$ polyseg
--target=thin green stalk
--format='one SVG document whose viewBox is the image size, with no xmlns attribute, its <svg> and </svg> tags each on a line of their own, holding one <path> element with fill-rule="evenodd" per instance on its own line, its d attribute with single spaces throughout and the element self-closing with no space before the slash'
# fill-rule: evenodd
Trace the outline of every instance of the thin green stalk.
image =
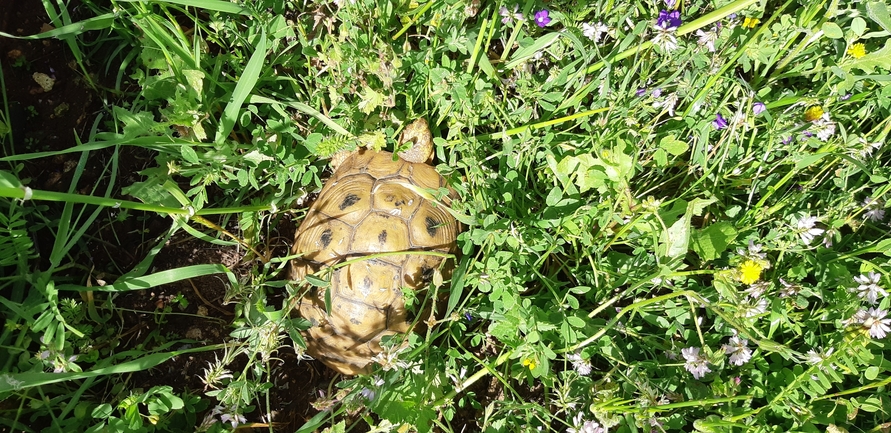
<svg viewBox="0 0 891 433">
<path fill-rule="evenodd" d="M 599 108 L 565 116 L 560 118 L 536 123 L 529 125 L 524 125 L 501 132 L 486 134 L 476 137 L 477 140 L 484 140 L 503 139 L 511 136 L 520 134 L 528 130 L 532 131 L 544 128 L 577 119 L 608 111 L 611 108 Z M 452 143 L 457 143 L 462 140 L 456 140 Z"/>
</svg>

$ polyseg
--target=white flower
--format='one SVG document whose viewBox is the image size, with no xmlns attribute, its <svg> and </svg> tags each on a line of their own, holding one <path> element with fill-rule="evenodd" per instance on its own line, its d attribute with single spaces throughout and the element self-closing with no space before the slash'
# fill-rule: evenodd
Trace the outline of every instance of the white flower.
<svg viewBox="0 0 891 433">
<path fill-rule="evenodd" d="M 604 34 L 606 34 L 609 30 L 607 26 L 600 22 L 593 24 L 587 23 L 583 23 L 581 27 L 584 36 L 590 39 L 596 43 L 598 43 Z"/>
<path fill-rule="evenodd" d="M 360 395 L 366 399 L 368 401 L 373 401 L 376 395 L 375 391 L 372 390 L 368 388 L 364 388 L 360 391 Z"/>
<path fill-rule="evenodd" d="M 387 371 L 395 369 L 404 369 L 410 366 L 408 362 L 398 359 L 399 353 L 408 348 L 405 346 L 401 347 L 387 346 L 382 348 L 384 349 L 370 360 L 379 364 L 380 364 L 383 370 Z"/>
<path fill-rule="evenodd" d="M 818 217 L 806 216 L 796 221 L 797 232 L 805 245 L 810 245 L 814 238 L 823 234 L 825 230 L 814 226 L 818 221 Z"/>
<path fill-rule="evenodd" d="M 859 297 L 864 299 L 871 304 L 877 304 L 880 294 L 883 298 L 888 296 L 888 294 L 883 288 L 878 285 L 881 275 L 875 272 L 869 272 L 869 275 L 861 275 L 854 277 L 854 281 L 860 285 L 858 287 L 850 289 L 852 292 L 856 291 L 858 296 Z"/>
<path fill-rule="evenodd" d="M 606 433 L 606 429 L 594 421 L 584 420 L 583 417 L 583 413 L 579 412 L 573 419 L 573 427 L 567 428 L 567 433 Z"/>
<path fill-rule="evenodd" d="M 221 422 L 226 423 L 230 423 L 234 429 L 240 424 L 246 423 L 246 418 L 238 412 L 238 408 L 236 406 L 232 406 L 227 408 L 218 404 L 211 412 L 212 416 L 216 415 L 220 415 Z"/>
<path fill-rule="evenodd" d="M 652 43 L 666 52 L 669 52 L 678 48 L 677 40 L 675 35 L 676 27 L 663 28 L 659 26 L 654 26 L 656 33 L 652 40 Z"/>
<path fill-rule="evenodd" d="M 811 349 L 807 352 L 805 357 L 805 361 L 809 364 L 814 365 L 819 364 L 828 359 L 834 351 L 834 348 L 831 348 L 824 352 L 822 348 L 818 350 Z"/>
<path fill-rule="evenodd" d="M 675 112 L 675 108 L 678 100 L 678 96 L 676 93 L 672 93 L 665 96 L 666 97 L 653 103 L 654 108 L 663 108 L 667 110 L 670 116 L 674 116 Z"/>
<path fill-rule="evenodd" d="M 224 368 L 226 364 L 215 355 L 215 362 L 208 362 L 208 368 L 203 369 L 204 371 L 204 376 L 199 376 L 205 385 L 205 390 L 210 389 L 218 389 L 217 385 L 226 379 L 231 379 L 234 377 L 231 371 Z M 223 359 L 226 359 L 225 354 Z"/>
<path fill-rule="evenodd" d="M 741 366 L 750 360 L 753 352 L 747 346 L 747 339 L 741 339 L 736 334 L 730 338 L 729 343 L 722 346 L 722 348 L 728 356 L 730 355 L 729 361 L 734 365 Z"/>
<path fill-rule="evenodd" d="M 745 317 L 749 318 L 757 316 L 765 313 L 769 305 L 767 298 L 754 299 L 752 298 L 748 298 L 741 304 L 740 308 L 743 312 Z"/>
<path fill-rule="evenodd" d="M 574 369 L 582 376 L 586 376 L 591 373 L 592 369 L 591 363 L 587 360 L 583 359 L 578 352 L 568 356 L 567 358 L 572 364 Z"/>
<path fill-rule="evenodd" d="M 715 48 L 714 44 L 716 41 L 718 36 L 716 32 L 713 31 L 705 32 L 700 28 L 695 34 L 699 37 L 698 44 L 701 45 L 705 45 L 710 52 L 715 52 Z"/>
<path fill-rule="evenodd" d="M 884 203 L 880 200 L 874 199 L 868 197 L 864 200 L 863 205 L 866 210 L 863 215 L 865 219 L 873 221 L 879 221 L 883 220 L 885 215 L 885 211 L 883 208 Z"/>
<path fill-rule="evenodd" d="M 891 329 L 891 319 L 886 318 L 887 311 L 880 309 L 870 308 L 867 310 L 860 309 L 848 322 L 854 324 L 859 324 L 868 330 L 870 336 L 877 339 L 883 339 Z"/>
<path fill-rule="evenodd" d="M 813 126 L 815 129 L 815 135 L 822 141 L 827 141 L 835 132 L 836 127 L 834 122 L 831 121 L 828 113 L 824 113 L 822 117 L 813 122 Z"/>
<path fill-rule="evenodd" d="M 755 299 L 760 299 L 767 291 L 770 287 L 770 283 L 766 281 L 757 281 L 754 283 L 750 284 L 748 288 L 744 291 L 750 298 Z"/>
<path fill-rule="evenodd" d="M 685 369 L 692 373 L 695 379 L 699 379 L 711 371 L 708 367 L 706 358 L 700 355 L 700 348 L 696 347 L 691 347 L 682 349 L 681 353 L 685 360 Z"/>
<path fill-rule="evenodd" d="M 766 260 L 766 253 L 761 252 L 763 247 L 761 244 L 755 244 L 753 240 L 749 240 L 748 246 L 745 250 L 741 248 L 737 249 L 737 254 L 751 260 L 757 261 L 761 261 Z"/>
<path fill-rule="evenodd" d="M 801 289 L 800 285 L 788 282 L 781 278 L 778 278 L 782 286 L 779 293 L 779 297 L 789 297 L 797 295 Z"/>
<path fill-rule="evenodd" d="M 834 238 L 838 233 L 837 229 L 831 228 L 826 230 L 822 241 L 823 246 L 828 249 L 832 247 L 834 243 Z"/>
<path fill-rule="evenodd" d="M 870 156 L 874 151 L 883 146 L 883 142 L 874 142 L 870 143 L 865 139 L 861 137 L 858 137 L 858 141 L 861 145 L 861 149 L 857 153 L 863 158 Z"/>
<path fill-rule="evenodd" d="M 514 5 L 513 12 L 512 12 L 506 7 L 502 6 L 499 11 L 499 15 L 503 17 L 501 22 L 504 24 L 510 24 L 513 20 L 522 21 L 524 17 L 523 18 L 523 14 L 518 12 L 519 8 L 519 5 Z"/>
</svg>

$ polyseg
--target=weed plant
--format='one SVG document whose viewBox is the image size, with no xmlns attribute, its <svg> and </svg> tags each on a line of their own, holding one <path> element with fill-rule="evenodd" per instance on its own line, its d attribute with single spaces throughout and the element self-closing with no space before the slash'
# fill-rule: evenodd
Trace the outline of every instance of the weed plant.
<svg viewBox="0 0 891 433">
<path fill-rule="evenodd" d="M 139 89 L 98 119 L 88 142 L 64 151 L 81 153 L 78 174 L 93 151 L 137 146 L 154 152 L 155 164 L 120 196 L 94 189 L 93 195 L 62 193 L 38 190 L 17 175 L 21 163 L 52 154 L 18 154 L 11 147 L 5 122 L 0 212 L 0 302 L 5 323 L 0 340 L 0 424 L 28 432 L 30 420 L 41 419 L 54 431 L 222 431 L 255 421 L 275 422 L 267 397 L 273 382 L 268 361 L 281 351 L 301 350 L 301 322 L 286 306 L 268 303 L 271 292 L 300 296 L 302 285 L 279 276 L 289 257 L 267 257 L 266 229 L 286 212 L 301 218 L 307 197 L 324 183 L 327 158 L 340 149 L 391 147 L 405 123 L 423 115 L 434 128 L 438 168 L 463 198 L 451 210 L 468 227 L 459 239 L 461 254 L 454 277 L 438 288 L 447 298 L 414 293 L 419 301 L 444 303 L 437 325 L 408 337 L 408 349 L 390 351 L 372 375 L 339 379 L 315 406 L 322 410 L 299 431 L 373 431 L 886 431 L 889 425 L 891 368 L 885 348 L 891 328 L 891 240 L 886 212 L 891 170 L 886 142 L 891 126 L 891 15 L 883 1 L 567 1 L 536 2 L 343 0 L 302 2 L 189 0 L 85 2 L 96 17 L 72 24 L 62 3 L 45 2 L 57 29 L 35 37 L 63 37 L 83 68 L 86 33 L 115 48 L 101 66 Z M 121 373 L 148 369 L 176 355 L 175 340 L 119 352 L 102 325 L 114 314 L 114 292 L 140 290 L 213 272 L 225 275 L 239 309 L 226 344 L 187 349 L 221 354 L 204 372 L 205 389 L 178 394 L 165 384 L 148 390 L 128 390 Z M 110 207 L 155 212 L 170 217 L 170 228 L 143 262 L 99 288 L 70 252 L 102 210 Z M 256 265 L 250 273 L 238 277 L 221 265 L 201 265 L 150 273 L 150 263 L 173 233 L 183 230 L 222 247 L 242 244 Z M 30 266 L 36 252 L 27 235 L 36 221 L 57 233 L 46 270 Z M 229 236 L 209 216 L 236 221 L 239 231 Z M 49 214 L 45 201 L 64 202 L 62 215 Z M 113 391 L 101 396 L 86 392 L 99 381 Z M 117 180 L 116 155 L 108 165 L 107 179 Z M 247 367 L 233 371 L 236 357 L 247 358 Z"/>
</svg>

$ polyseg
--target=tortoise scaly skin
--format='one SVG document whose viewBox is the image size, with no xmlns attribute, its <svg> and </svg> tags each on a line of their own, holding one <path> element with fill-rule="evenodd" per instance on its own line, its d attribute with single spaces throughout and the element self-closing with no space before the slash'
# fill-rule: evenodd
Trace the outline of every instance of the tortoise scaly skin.
<svg viewBox="0 0 891 433">
<path fill-rule="evenodd" d="M 357 261 L 332 271 L 330 282 L 330 316 L 325 312 L 325 288 L 312 288 L 301 300 L 298 308 L 300 315 L 312 322 L 312 327 L 304 333 L 307 345 L 307 353 L 339 372 L 350 375 L 370 372 L 372 358 L 382 350 L 380 344 L 382 336 L 409 332 L 410 326 L 402 297 L 402 287 L 418 289 L 426 286 L 444 259 L 438 256 L 410 254 L 414 251 L 435 251 L 454 254 L 460 225 L 442 205 L 449 206 L 456 195 L 453 190 L 436 205 L 418 193 L 448 187 L 445 179 L 426 163 L 433 153 L 426 121 L 420 119 L 407 128 L 400 140 L 413 143 L 411 150 L 400 154 L 416 162 L 394 157 L 391 153 L 361 149 L 346 156 L 324 187 L 296 233 L 292 253 L 302 255 L 291 262 L 291 279 L 298 280 L 323 268 L 376 253 L 405 252 Z M 448 262 L 443 272 L 448 272 L 453 264 Z M 418 146 L 427 146 L 428 150 L 417 150 Z"/>
</svg>

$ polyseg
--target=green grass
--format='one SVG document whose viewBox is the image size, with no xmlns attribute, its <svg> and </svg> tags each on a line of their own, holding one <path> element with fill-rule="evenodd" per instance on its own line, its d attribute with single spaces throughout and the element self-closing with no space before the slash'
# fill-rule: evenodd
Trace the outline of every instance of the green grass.
<svg viewBox="0 0 891 433">
<path fill-rule="evenodd" d="M 689 1 L 678 7 L 682 24 L 655 41 L 662 2 L 568 1 L 505 3 L 460 1 L 394 2 L 379 0 L 298 3 L 185 1 L 86 3 L 96 17 L 73 24 L 62 6 L 45 2 L 57 30 L 39 37 L 62 37 L 84 71 L 99 66 L 118 78 L 116 92 L 127 100 L 107 108 L 87 141 L 69 150 L 17 155 L 4 137 L 0 191 L 0 309 L 7 320 L 0 336 L 0 425 L 28 431 L 29 419 L 70 431 L 222 430 L 269 411 L 270 358 L 300 343 L 301 321 L 266 301 L 273 292 L 300 296 L 300 286 L 279 277 L 288 257 L 267 257 L 269 224 L 288 212 L 302 218 L 306 195 L 322 187 L 329 155 L 359 145 L 393 145 L 404 122 L 426 116 L 434 132 L 438 168 L 462 197 L 452 208 L 467 229 L 458 240 L 461 254 L 438 325 L 410 338 L 397 368 L 339 381 L 324 410 L 300 431 L 362 429 L 356 418 L 381 431 L 527 431 L 595 431 L 593 423 L 612 431 L 879 431 L 889 422 L 891 369 L 885 348 L 891 305 L 891 240 L 886 207 L 891 171 L 887 139 L 891 126 L 891 15 L 883 1 Z M 112 292 L 141 290 L 212 273 L 223 275 L 239 305 L 223 355 L 206 368 L 207 389 L 177 394 L 168 386 L 103 395 L 86 392 L 99 381 L 125 388 L 124 373 L 149 369 L 178 354 L 175 338 L 149 349 L 91 351 L 92 344 L 116 338 L 101 326 L 115 314 Z M 103 287 L 95 287 L 73 252 L 108 207 L 154 212 L 169 217 L 170 227 L 143 261 Z M 223 248 L 239 244 L 253 248 L 254 268 L 239 277 L 220 264 L 149 272 L 166 241 L 181 230 Z M 68 194 L 22 185 L 17 164 L 73 151 L 82 155 Z M 118 155 L 130 146 L 153 151 L 155 165 L 140 172 L 143 179 L 115 194 Z M 103 189 L 76 195 L 75 185 L 92 153 L 113 148 Z M 48 269 L 38 270 L 28 263 L 37 253 L 26 234 L 35 220 L 55 233 Z M 205 218 L 212 215 L 235 221 L 240 231 L 230 236 Z M 542 28 L 532 18 L 546 6 L 551 22 Z M 606 30 L 596 38 L 584 29 L 598 22 Z M 40 204 L 61 201 L 58 213 Z M 86 62 L 85 53 L 111 53 Z M 122 90 L 125 81 L 136 83 L 136 92 Z M 188 350 L 218 351 L 216 344 Z"/>
</svg>

